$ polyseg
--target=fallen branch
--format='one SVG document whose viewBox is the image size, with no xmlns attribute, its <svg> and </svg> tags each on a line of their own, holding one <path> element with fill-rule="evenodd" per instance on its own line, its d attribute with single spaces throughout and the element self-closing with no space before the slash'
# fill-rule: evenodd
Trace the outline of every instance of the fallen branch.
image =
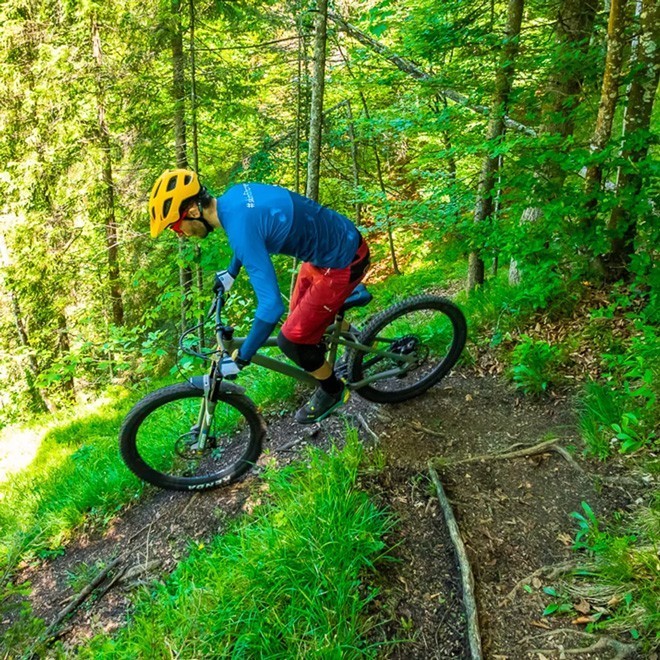
<svg viewBox="0 0 660 660">
<path fill-rule="evenodd" d="M 507 601 L 511 601 L 518 590 L 533 580 L 534 578 L 543 576 L 549 579 L 553 579 L 563 574 L 567 573 L 576 568 L 576 563 L 573 561 L 569 561 L 558 564 L 542 566 L 530 574 L 518 581 L 507 595 L 500 601 L 503 606 Z"/>
<path fill-rule="evenodd" d="M 124 575 L 126 571 L 126 567 L 121 567 L 118 571 L 116 575 L 98 592 L 95 603 L 97 604 L 114 585 L 121 580 Z"/>
<path fill-rule="evenodd" d="M 378 444 L 380 440 L 379 436 L 369 427 L 366 421 L 360 413 L 356 413 L 356 418 L 358 422 L 367 435 L 371 438 L 374 444 Z"/>
<path fill-rule="evenodd" d="M 133 579 L 138 576 L 150 571 L 158 567 L 162 564 L 162 560 L 158 559 L 154 559 L 143 564 L 137 564 L 126 569 L 120 577 L 120 580 L 125 582 Z"/>
<path fill-rule="evenodd" d="M 595 652 L 606 649 L 614 650 L 616 653 L 614 660 L 621 660 L 637 653 L 638 649 L 637 645 L 624 643 L 610 637 L 567 628 L 561 628 L 531 636 L 523 638 L 520 642 L 522 644 L 529 641 L 543 637 L 550 637 L 559 633 L 563 633 L 596 640 L 594 643 L 587 647 L 573 648 L 565 648 L 562 644 L 559 648 L 551 649 L 531 649 L 530 653 L 560 653 L 562 657 L 566 655 L 576 655 Z"/>
<path fill-rule="evenodd" d="M 579 472 L 584 473 L 584 469 L 580 466 L 566 449 L 558 445 L 552 446 L 552 450 L 561 455 L 575 470 Z"/>
<path fill-rule="evenodd" d="M 28 654 L 29 659 L 35 657 L 36 651 L 41 644 L 45 644 L 54 639 L 57 639 L 62 633 L 59 629 L 61 623 L 83 603 L 106 577 L 122 560 L 122 555 L 112 561 L 103 570 L 99 572 L 89 584 L 58 614 L 48 627 L 37 639 L 32 645 Z"/>
<path fill-rule="evenodd" d="M 471 660 L 481 660 L 482 656 L 480 635 L 478 623 L 478 615 L 474 591 L 474 580 L 463 541 L 451 507 L 445 494 L 437 473 L 429 463 L 429 473 L 435 485 L 437 494 L 457 557 L 460 569 L 463 594 L 463 601 L 466 612 L 467 628 Z"/>
<path fill-rule="evenodd" d="M 302 436 L 304 437 L 297 438 L 273 450 L 273 453 L 290 451 L 294 447 L 302 442 L 307 436 Z"/>
</svg>

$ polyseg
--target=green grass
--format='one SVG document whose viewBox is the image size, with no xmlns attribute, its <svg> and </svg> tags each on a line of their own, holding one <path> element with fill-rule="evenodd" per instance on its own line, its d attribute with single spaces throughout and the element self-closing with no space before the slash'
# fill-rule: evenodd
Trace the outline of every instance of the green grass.
<svg viewBox="0 0 660 660">
<path fill-rule="evenodd" d="M 50 422 L 33 460 L 23 469 L 10 475 L 0 487 L 0 568 L 10 571 L 19 560 L 37 555 L 45 557 L 58 552 L 85 521 L 102 522 L 112 516 L 121 505 L 140 492 L 141 487 L 119 460 L 117 448 L 117 432 L 122 419 L 128 408 L 126 396 L 118 396 L 114 400 L 104 402 L 72 419 L 63 418 Z"/>
<path fill-rule="evenodd" d="M 46 429 L 35 456 L 24 469 L 8 475 L 0 487 L 0 576 L 4 575 L 4 581 L 19 561 L 39 557 L 45 558 L 62 553 L 64 547 L 83 524 L 103 526 L 125 505 L 143 492 L 145 486 L 127 470 L 119 455 L 117 438 L 120 425 L 129 409 L 146 391 L 130 396 L 125 389 L 114 388 L 107 399 L 100 399 L 98 404 L 82 411 L 63 413 L 57 418 L 44 418 L 33 423 L 34 434 L 40 421 Z M 255 367 L 247 370 L 239 382 L 257 402 L 267 407 L 290 401 L 294 393 L 295 381 Z M 146 389 L 155 389 L 165 383 L 157 383 Z M 4 433 L 11 434 L 16 429 L 5 429 Z"/>
<path fill-rule="evenodd" d="M 357 484 L 363 451 L 354 431 L 350 431 L 344 450 L 310 451 L 306 460 L 282 470 L 269 470 L 258 493 L 265 501 L 250 515 L 236 521 L 229 533 L 216 538 L 208 547 L 196 546 L 165 583 L 146 588 L 139 598 L 131 622 L 114 637 L 100 636 L 79 652 L 80 657 L 100 658 L 207 657 L 262 657 L 285 658 L 332 657 L 375 657 L 378 648 L 366 638 L 377 622 L 366 610 L 376 591 L 365 585 L 364 578 L 383 557 L 385 546 L 382 538 L 392 524 L 389 516 L 377 510 Z"/>
</svg>

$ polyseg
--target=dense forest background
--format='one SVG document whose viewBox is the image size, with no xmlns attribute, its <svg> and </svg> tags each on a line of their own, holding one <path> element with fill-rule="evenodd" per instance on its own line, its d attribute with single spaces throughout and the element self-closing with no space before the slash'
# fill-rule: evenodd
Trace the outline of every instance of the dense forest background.
<svg viewBox="0 0 660 660">
<path fill-rule="evenodd" d="M 3 5 L 2 58 L 2 249 L 2 423 L 89 396 L 105 384 L 156 370 L 169 342 L 163 339 L 185 314 L 192 319 L 208 289 L 211 273 L 227 261 L 226 249 L 216 240 L 197 248 L 168 237 L 155 243 L 148 238 L 144 203 L 152 182 L 165 167 L 198 167 L 205 184 L 218 193 L 234 181 L 254 180 L 278 183 L 304 192 L 313 66 L 314 3 L 65 3 L 13 2 Z M 622 281 L 656 324 L 658 287 L 657 163 L 651 125 L 658 78 L 657 2 L 493 2 L 351 2 L 331 6 L 328 24 L 320 200 L 354 218 L 380 249 L 378 270 L 405 273 L 406 233 L 424 231 L 429 255 L 448 243 L 471 264 L 465 280 L 472 289 L 510 269 L 512 282 L 524 281 L 524 299 L 539 308 L 603 281 Z"/>
<path fill-rule="evenodd" d="M 372 247 L 373 267 L 368 279 L 385 303 L 422 290 L 452 294 L 468 316 L 470 339 L 462 365 L 507 376 L 522 393 L 540 397 L 563 395 L 578 403 L 581 454 L 592 460 L 623 460 L 625 467 L 657 480 L 660 407 L 660 246 L 657 88 L 660 75 L 660 8 L 658 0 L 465 0 L 205 1 L 124 2 L 9 0 L 0 6 L 0 190 L 5 206 L 0 214 L 0 428 L 24 423 L 51 424 L 98 400 L 123 413 L 133 386 L 150 387 L 195 367 L 175 360 L 178 332 L 196 323 L 209 302 L 214 272 L 225 267 L 231 254 L 218 231 L 203 242 L 185 241 L 168 232 L 157 241 L 150 239 L 146 204 L 153 181 L 166 168 L 189 167 L 217 195 L 234 182 L 259 181 L 282 185 L 314 197 L 354 219 Z M 657 540 L 660 536 L 660 500 L 655 489 L 620 529 L 604 533 L 590 508 L 583 511 L 575 547 L 605 558 L 603 573 L 633 594 L 622 603 L 621 627 L 657 646 Z M 71 513 L 29 529 L 13 511 L 42 478 L 9 484 L 0 519 L 6 529 L 0 556 L 7 578 L 32 542 L 48 553 L 66 542 L 66 533 L 94 510 L 102 518 L 126 503 L 128 477 L 115 466 L 117 418 L 113 420 L 99 449 L 108 483 Z M 252 318 L 253 293 L 243 276 L 232 290 L 231 320 L 243 330 Z M 275 261 L 286 295 L 295 269 L 288 258 Z M 77 447 L 69 436 L 50 445 L 72 453 Z M 33 496 L 34 512 L 47 496 Z"/>
</svg>

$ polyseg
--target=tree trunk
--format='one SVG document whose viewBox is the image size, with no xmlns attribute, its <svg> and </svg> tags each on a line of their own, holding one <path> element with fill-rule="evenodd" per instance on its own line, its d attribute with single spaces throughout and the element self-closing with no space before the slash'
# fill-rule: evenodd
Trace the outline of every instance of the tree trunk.
<svg viewBox="0 0 660 660">
<path fill-rule="evenodd" d="M 353 179 L 353 183 L 357 192 L 360 186 L 360 182 L 358 162 L 358 148 L 353 116 L 350 101 L 347 101 L 347 113 L 349 136 L 351 143 L 351 158 Z M 361 223 L 362 204 L 358 201 L 355 202 L 355 221 L 358 228 Z"/>
<path fill-rule="evenodd" d="M 660 6 L 657 0 L 642 0 L 641 14 L 640 18 L 641 30 L 635 54 L 635 73 L 628 93 L 627 108 L 624 130 L 624 143 L 622 156 L 629 164 L 621 168 L 617 183 L 617 196 L 619 200 L 631 201 L 638 197 L 642 186 L 643 177 L 637 164 L 647 157 L 649 143 L 648 134 L 653 106 L 657 91 L 660 73 Z M 612 238 L 610 250 L 605 259 L 609 276 L 614 277 L 627 274 L 633 252 L 637 226 L 636 220 L 631 211 L 631 203 L 619 203 L 612 211 L 608 224 L 608 230 Z"/>
<path fill-rule="evenodd" d="M 70 353 L 70 345 L 67 319 L 63 310 L 60 310 L 57 315 L 58 331 L 58 347 L 60 356 L 68 356 Z M 73 401 L 75 398 L 75 385 L 73 376 L 68 376 L 62 380 L 62 387 L 68 394 Z"/>
<path fill-rule="evenodd" d="M 447 152 L 447 164 L 448 172 L 452 180 L 455 181 L 456 179 L 457 168 L 456 161 L 452 148 L 452 144 L 451 135 L 448 129 L 444 129 L 442 132 L 443 143 Z M 446 110 L 448 106 L 446 97 L 442 96 L 442 104 Z M 436 113 L 439 114 L 439 108 L 436 104 Z M 436 101 L 437 103 L 437 96 Z"/>
<path fill-rule="evenodd" d="M 625 38 L 625 9 L 627 0 L 611 0 L 607 38 L 607 52 L 601 90 L 601 95 L 595 127 L 591 142 L 591 152 L 596 155 L 603 151 L 611 137 L 614 116 L 619 96 L 619 88 Z M 593 225 L 596 215 L 598 200 L 598 194 L 602 181 L 602 163 L 595 162 L 587 168 L 585 176 L 585 192 L 588 197 L 583 222 L 587 230 Z"/>
<path fill-rule="evenodd" d="M 573 112 L 581 100 L 580 96 L 585 70 L 580 61 L 575 58 L 575 51 L 586 54 L 599 0 L 562 0 L 558 11 L 555 41 L 559 53 L 566 53 L 568 64 L 558 59 L 544 91 L 543 122 L 539 132 L 555 136 L 561 143 L 574 132 Z M 543 194 L 544 199 L 555 199 L 561 192 L 566 175 L 557 162 L 548 159 L 540 168 L 540 179 L 546 183 L 548 188 Z M 542 208 L 528 207 L 521 216 L 521 224 L 528 219 L 537 220 L 543 216 Z M 509 270 L 509 283 L 514 284 L 521 282 L 521 276 L 516 259 L 512 259 Z"/>
<path fill-rule="evenodd" d="M 95 17 L 92 16 L 92 44 L 93 54 L 96 61 L 96 80 L 98 127 L 98 133 L 102 156 L 103 201 L 102 207 L 105 215 L 104 222 L 106 237 L 106 244 L 108 267 L 108 271 L 113 323 L 117 326 L 122 326 L 124 321 L 124 310 L 120 282 L 120 276 L 117 229 L 114 201 L 114 188 L 111 147 L 109 132 L 105 118 L 105 92 L 103 84 L 103 54 L 99 28 Z"/>
<path fill-rule="evenodd" d="M 312 93 L 310 114 L 308 160 L 306 196 L 315 201 L 319 200 L 319 186 L 320 164 L 323 116 L 323 102 L 325 82 L 325 71 L 327 28 L 327 0 L 318 0 L 315 18 L 315 38 L 313 62 Z"/>
<path fill-rule="evenodd" d="M 524 0 L 509 0 L 507 25 L 498 68 L 496 73 L 495 90 L 488 129 L 487 140 L 489 150 L 503 138 L 505 127 L 504 117 L 507 111 L 512 86 L 521 25 Z M 484 159 L 477 193 L 474 215 L 474 223 L 483 223 L 492 217 L 495 185 L 500 160 L 498 156 L 492 156 L 489 152 Z M 470 253 L 467 286 L 468 292 L 484 282 L 484 264 L 480 254 L 476 249 Z"/>
<path fill-rule="evenodd" d="M 185 80 L 184 76 L 185 64 L 180 13 L 181 9 L 180 0 L 175 0 L 172 7 L 173 15 L 172 29 L 170 39 L 172 54 L 172 97 L 174 105 L 174 122 L 175 154 L 177 167 L 183 169 L 189 169 L 187 153 L 187 141 L 185 117 Z M 193 278 L 192 268 L 184 263 L 184 237 L 179 237 L 178 242 L 179 262 L 179 281 L 181 293 L 180 325 L 182 333 L 187 327 L 187 319 L 190 308 L 190 302 Z"/>
<path fill-rule="evenodd" d="M 297 60 L 296 97 L 296 109 L 294 147 L 294 188 L 296 193 L 300 193 L 301 185 L 300 177 L 301 163 L 301 148 L 300 148 L 303 105 L 303 84 L 302 80 L 303 70 L 303 60 L 306 54 L 306 45 L 300 25 L 298 23 Z M 297 260 L 294 256 L 292 259 L 290 284 L 289 293 L 289 299 L 292 298 L 297 276 Z"/>
<path fill-rule="evenodd" d="M 194 0 L 189 0 L 190 45 L 191 83 L 191 92 L 190 96 L 191 116 L 193 163 L 194 172 L 200 173 L 199 160 L 198 125 L 197 119 L 196 70 L 195 33 L 196 23 L 195 4 Z M 195 261 L 195 280 L 199 298 L 198 320 L 199 328 L 199 350 L 205 345 L 205 309 L 202 301 L 203 287 L 203 274 L 201 264 L 202 257 L 200 245 L 196 242 L 194 247 Z"/>
<path fill-rule="evenodd" d="M 9 297 L 18 341 L 26 357 L 24 363 L 23 370 L 28 390 L 33 402 L 36 412 L 52 412 L 54 408 L 45 394 L 35 384 L 40 373 L 39 365 L 31 347 L 26 327 L 21 310 L 19 299 L 8 277 L 4 274 L 3 270 L 11 266 L 11 258 L 5 241 L 4 234 L 0 230 L 0 277 Z"/>
<path fill-rule="evenodd" d="M 574 133 L 574 121 L 573 112 L 581 101 L 581 93 L 585 72 L 584 63 L 575 57 L 575 52 L 586 54 L 599 0 L 562 0 L 558 14 L 555 35 L 558 57 L 545 90 L 544 99 L 542 132 L 564 138 Z M 558 164 L 552 163 L 547 171 L 563 183 L 565 175 Z M 567 57 L 564 61 L 561 56 Z"/>
<path fill-rule="evenodd" d="M 184 76 L 185 64 L 183 48 L 183 39 L 180 13 L 181 9 L 180 0 L 174 0 L 173 5 L 173 25 L 170 38 L 172 54 L 172 70 L 173 74 L 172 95 L 174 106 L 174 121 L 175 151 L 177 167 L 184 169 L 188 169 L 187 146 L 185 115 L 185 81 Z"/>
<path fill-rule="evenodd" d="M 392 224 L 389 209 L 388 197 L 383 176 L 381 161 L 376 140 L 370 139 L 369 141 L 372 147 L 376 164 L 376 170 L 379 186 L 384 200 L 386 216 L 386 229 L 388 237 L 388 241 L 392 263 L 393 271 L 397 276 L 401 274 L 396 256 L 393 237 Z M 365 117 L 368 121 L 371 119 L 369 109 L 366 98 L 362 90 L 358 90 Z M 348 59 L 339 45 L 337 45 L 351 77 L 355 78 Z"/>
</svg>

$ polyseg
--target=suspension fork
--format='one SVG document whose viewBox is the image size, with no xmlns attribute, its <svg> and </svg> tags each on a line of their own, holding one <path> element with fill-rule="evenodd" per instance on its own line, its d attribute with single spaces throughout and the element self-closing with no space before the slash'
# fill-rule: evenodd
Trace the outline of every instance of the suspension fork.
<svg viewBox="0 0 660 660">
<path fill-rule="evenodd" d="M 212 392 L 217 383 L 216 377 L 212 378 L 210 374 L 206 374 L 203 378 L 204 388 L 204 394 L 201 404 L 196 425 L 193 427 L 197 434 L 197 449 L 204 449 L 206 445 L 213 420 L 216 403 L 213 399 Z"/>
</svg>

